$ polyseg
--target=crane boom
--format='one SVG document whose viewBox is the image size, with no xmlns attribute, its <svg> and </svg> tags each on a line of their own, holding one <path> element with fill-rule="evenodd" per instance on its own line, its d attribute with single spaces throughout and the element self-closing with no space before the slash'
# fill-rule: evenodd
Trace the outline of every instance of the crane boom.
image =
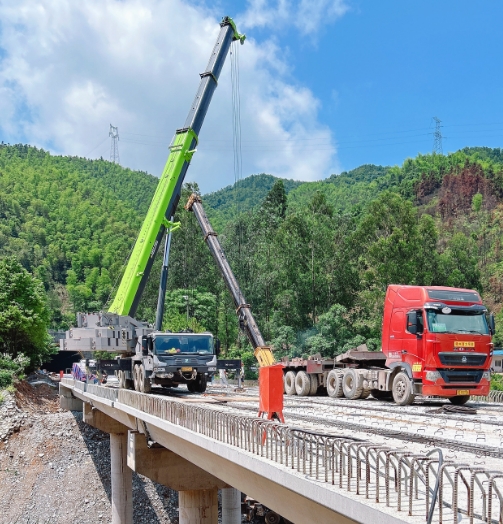
<svg viewBox="0 0 503 524">
<path fill-rule="evenodd" d="M 234 274 L 231 269 L 224 252 L 217 238 L 217 234 L 213 229 L 202 206 L 201 198 L 196 194 L 192 194 L 184 208 L 194 213 L 204 236 L 205 241 L 220 271 L 228 289 L 233 299 L 239 319 L 241 329 L 245 332 L 253 348 L 260 367 L 270 366 L 274 364 L 275 360 L 270 347 L 266 345 L 254 318 L 249 304 L 247 304 Z"/>
<path fill-rule="evenodd" d="M 123 315 L 134 316 L 152 268 L 153 262 L 170 219 L 174 214 L 181 195 L 181 190 L 185 175 L 196 147 L 199 133 L 214 92 L 231 43 L 236 40 L 244 41 L 245 37 L 237 32 L 235 24 L 229 16 L 222 19 L 220 31 L 205 71 L 200 75 L 201 81 L 183 128 L 177 130 L 171 145 L 168 158 L 140 232 L 135 244 L 114 300 L 108 312 Z"/>
</svg>

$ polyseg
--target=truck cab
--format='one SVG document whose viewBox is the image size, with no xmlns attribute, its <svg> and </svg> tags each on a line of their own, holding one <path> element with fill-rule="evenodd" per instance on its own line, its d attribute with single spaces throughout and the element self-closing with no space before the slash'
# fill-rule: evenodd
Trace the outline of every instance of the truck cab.
<svg viewBox="0 0 503 524">
<path fill-rule="evenodd" d="M 407 373 L 413 380 L 414 392 L 429 396 L 437 396 L 448 398 L 454 403 L 463 404 L 472 395 L 488 395 L 490 387 L 490 367 L 493 348 L 492 337 L 495 329 L 493 316 L 489 315 L 477 291 L 472 290 L 432 286 L 408 286 L 390 285 L 387 290 L 383 317 L 382 350 L 386 357 L 386 366 L 391 369 L 399 368 Z"/>
<path fill-rule="evenodd" d="M 185 333 L 153 332 L 142 340 L 143 351 L 146 342 L 148 354 L 152 356 L 152 368 L 150 377 L 152 382 L 167 387 L 172 387 L 181 384 L 186 384 L 190 392 L 205 392 L 207 380 L 216 372 L 217 356 L 219 349 L 219 344 L 210 333 Z"/>
</svg>

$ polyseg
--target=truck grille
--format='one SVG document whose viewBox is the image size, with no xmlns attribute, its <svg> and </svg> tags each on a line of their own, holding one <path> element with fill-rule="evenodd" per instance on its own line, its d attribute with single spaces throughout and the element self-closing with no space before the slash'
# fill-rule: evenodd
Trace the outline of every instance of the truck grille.
<svg viewBox="0 0 503 524">
<path fill-rule="evenodd" d="M 445 365 L 468 366 L 481 366 L 486 362 L 487 355 L 480 353 L 466 353 L 444 352 L 440 352 L 439 355 L 440 362 Z"/>
<path fill-rule="evenodd" d="M 482 378 L 483 370 L 438 370 L 443 380 L 447 383 L 479 383 Z"/>
</svg>

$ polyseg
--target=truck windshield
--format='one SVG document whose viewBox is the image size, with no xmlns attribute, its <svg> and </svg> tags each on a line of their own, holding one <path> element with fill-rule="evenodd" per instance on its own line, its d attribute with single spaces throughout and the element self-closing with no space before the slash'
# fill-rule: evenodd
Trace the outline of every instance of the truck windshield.
<svg viewBox="0 0 503 524">
<path fill-rule="evenodd" d="M 205 335 L 170 335 L 156 335 L 154 343 L 154 353 L 158 355 L 169 355 L 182 353 L 201 354 L 213 354 L 213 340 L 211 336 Z"/>
<path fill-rule="evenodd" d="M 453 310 L 450 314 L 445 314 L 440 311 L 432 310 L 427 310 L 428 327 L 430 332 L 435 333 L 470 333 L 484 335 L 489 334 L 489 329 L 484 313 L 476 314 Z"/>
</svg>

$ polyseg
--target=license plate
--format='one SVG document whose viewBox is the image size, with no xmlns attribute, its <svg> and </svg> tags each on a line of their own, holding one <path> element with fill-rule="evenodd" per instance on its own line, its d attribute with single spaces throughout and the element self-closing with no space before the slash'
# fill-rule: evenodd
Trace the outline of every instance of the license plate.
<svg viewBox="0 0 503 524">
<path fill-rule="evenodd" d="M 181 367 L 181 371 L 184 372 L 190 372 L 194 369 L 191 367 Z"/>
<path fill-rule="evenodd" d="M 211 372 L 212 372 L 216 371 L 216 367 L 208 367 L 208 371 Z"/>
<path fill-rule="evenodd" d="M 457 395 L 468 395 L 470 394 L 469 390 L 457 390 Z"/>
</svg>

